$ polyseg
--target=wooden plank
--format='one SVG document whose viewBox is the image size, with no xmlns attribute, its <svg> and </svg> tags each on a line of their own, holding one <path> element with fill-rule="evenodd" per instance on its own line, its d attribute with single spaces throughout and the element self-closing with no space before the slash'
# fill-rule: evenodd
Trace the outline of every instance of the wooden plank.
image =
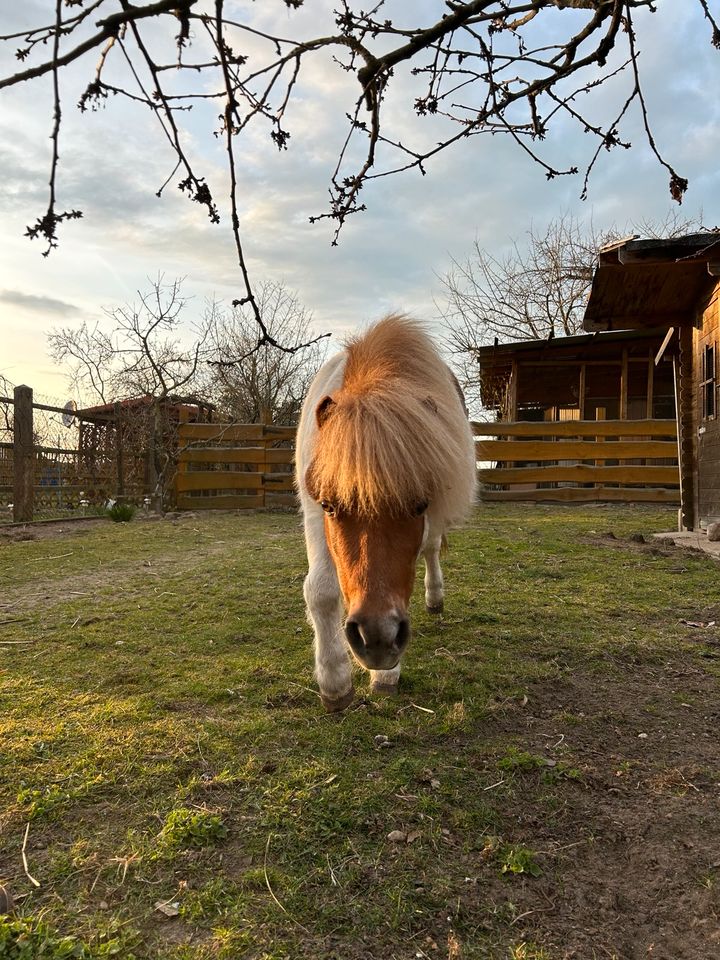
<svg viewBox="0 0 720 960">
<path fill-rule="evenodd" d="M 526 421 L 506 422 L 486 422 L 476 421 L 471 424 L 475 436 L 518 436 L 527 437 L 550 436 L 566 437 L 597 436 L 625 436 L 676 437 L 677 433 L 676 419 L 623 420 L 583 420 L 556 422 L 551 423 Z"/>
<path fill-rule="evenodd" d="M 654 366 L 658 365 L 662 359 L 675 333 L 675 327 L 670 327 L 654 359 Z"/>
<path fill-rule="evenodd" d="M 612 459 L 641 459 L 667 458 L 674 459 L 677 455 L 677 443 L 672 441 L 644 440 L 607 442 L 603 441 L 541 441 L 486 440 L 475 442 L 477 460 L 492 461 L 526 461 Z"/>
<path fill-rule="evenodd" d="M 294 489 L 294 475 L 290 473 L 269 473 L 265 472 L 262 476 L 264 486 L 273 490 L 290 490 Z"/>
<path fill-rule="evenodd" d="M 273 448 L 269 447 L 266 451 L 266 462 L 269 464 L 289 464 L 294 463 L 295 457 L 295 449 L 286 447 L 282 448 Z"/>
<path fill-rule="evenodd" d="M 680 500 L 679 490 L 644 488 L 597 488 L 560 488 L 552 490 L 508 491 L 481 491 L 480 496 L 481 501 L 544 502 L 652 502 L 672 504 L 678 504 Z"/>
<path fill-rule="evenodd" d="M 14 448 L 13 452 L 14 472 L 13 507 L 13 518 L 15 522 L 29 521 L 33 520 L 34 500 L 34 468 L 35 462 L 33 444 L 33 389 L 27 386 L 21 385 L 14 388 L 14 431 L 13 436 Z"/>
<path fill-rule="evenodd" d="M 297 426 L 290 426 L 274 425 L 264 425 L 264 436 L 269 439 L 289 441 L 294 440 L 297 430 Z"/>
<path fill-rule="evenodd" d="M 501 468 L 483 469 L 478 471 L 479 480 L 487 483 L 500 484 L 553 482 L 608 483 L 679 484 L 679 468 L 675 466 L 596 466 L 579 464 L 568 466 Z"/>
<path fill-rule="evenodd" d="M 518 397 L 518 362 L 514 357 L 511 363 L 511 372 L 508 403 L 508 415 L 511 421 L 517 421 Z"/>
<path fill-rule="evenodd" d="M 294 448 L 270 448 L 266 450 L 262 447 L 231 447 L 191 447 L 181 450 L 179 454 L 179 463 L 249 463 L 288 464 L 294 461 Z"/>
<path fill-rule="evenodd" d="M 179 473 L 176 480 L 178 493 L 184 493 L 189 491 L 216 490 L 261 489 L 263 485 L 263 479 L 262 474 L 254 472 L 232 471 L 193 471 L 185 473 Z"/>
<path fill-rule="evenodd" d="M 213 440 L 217 442 L 227 442 L 241 440 L 256 440 L 267 439 L 292 441 L 295 435 L 297 427 L 259 424 L 208 424 L 186 423 L 179 426 L 178 434 L 182 442 L 191 442 L 195 440 Z"/>
<path fill-rule="evenodd" d="M 186 443 L 198 440 L 220 442 L 229 442 L 243 440 L 259 440 L 263 438 L 265 427 L 261 424 L 204 424 L 188 423 L 179 425 L 178 434 L 181 442 Z"/>
<path fill-rule="evenodd" d="M 179 463 L 225 463 L 229 464 L 244 463 L 252 464 L 264 462 L 265 456 L 265 450 L 261 447 L 231 447 L 195 447 L 182 450 L 179 455 Z"/>
<path fill-rule="evenodd" d="M 678 413 L 679 430 L 678 435 L 678 458 L 680 465 L 681 508 L 679 522 L 681 530 L 695 530 L 697 515 L 697 498 L 696 494 L 697 470 L 697 438 L 695 424 L 693 366 L 693 333 L 692 328 L 682 326 L 679 332 L 678 351 L 673 360 L 675 380 L 676 409 Z"/>
<path fill-rule="evenodd" d="M 246 496 L 234 495 L 206 497 L 194 497 L 178 495 L 176 507 L 181 510 L 202 510 L 223 509 L 227 510 L 242 509 L 257 509 L 262 507 L 265 498 L 261 495 Z"/>
</svg>

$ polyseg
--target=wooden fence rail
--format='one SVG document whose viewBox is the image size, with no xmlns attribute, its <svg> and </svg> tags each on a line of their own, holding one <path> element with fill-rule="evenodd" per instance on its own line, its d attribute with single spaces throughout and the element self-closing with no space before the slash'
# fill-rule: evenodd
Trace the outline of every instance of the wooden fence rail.
<svg viewBox="0 0 720 960">
<path fill-rule="evenodd" d="M 481 499 L 578 502 L 609 501 L 679 503 L 679 470 L 677 464 L 677 433 L 675 420 L 515 422 L 475 422 L 472 427 L 476 436 L 502 438 L 476 440 L 477 460 L 498 464 L 480 469 Z M 570 483 L 582 486 L 556 486 Z"/>
<path fill-rule="evenodd" d="M 176 497 L 177 507 L 182 510 L 263 508 L 270 506 L 292 506 L 296 504 L 292 468 L 296 427 L 259 424 L 187 424 L 180 425 Z"/>
</svg>

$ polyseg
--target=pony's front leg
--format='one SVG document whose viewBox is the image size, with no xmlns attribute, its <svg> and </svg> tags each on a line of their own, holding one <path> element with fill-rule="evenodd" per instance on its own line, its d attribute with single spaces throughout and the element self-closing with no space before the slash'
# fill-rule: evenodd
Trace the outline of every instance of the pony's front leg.
<svg viewBox="0 0 720 960">
<path fill-rule="evenodd" d="M 426 571 L 424 580 L 426 609 L 431 613 L 442 613 L 444 605 L 444 582 L 439 560 L 443 536 L 439 535 L 428 539 L 424 552 Z"/>
<path fill-rule="evenodd" d="M 377 693 L 387 695 L 393 695 L 397 693 L 401 667 L 399 663 L 396 667 L 391 670 L 370 670 L 371 684 L 371 691 Z"/>
<path fill-rule="evenodd" d="M 319 526 L 306 518 L 306 535 L 309 564 L 309 572 L 303 585 L 308 618 L 314 630 L 315 674 L 322 702 L 328 712 L 342 711 L 352 702 L 354 695 L 350 660 L 343 638 L 343 609 L 337 575 L 326 545 L 321 520 Z"/>
</svg>

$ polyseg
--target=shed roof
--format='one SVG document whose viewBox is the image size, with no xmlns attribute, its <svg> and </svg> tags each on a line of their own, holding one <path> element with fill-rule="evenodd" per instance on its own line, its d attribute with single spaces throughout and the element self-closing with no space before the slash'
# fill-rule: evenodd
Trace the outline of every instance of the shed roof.
<svg viewBox="0 0 720 960">
<path fill-rule="evenodd" d="M 693 323 L 703 297 L 713 285 L 720 274 L 720 232 L 709 232 L 662 240 L 650 239 L 629 239 L 609 246 L 600 252 L 585 313 L 583 326 L 588 331 L 620 330 L 678 326 Z"/>
</svg>

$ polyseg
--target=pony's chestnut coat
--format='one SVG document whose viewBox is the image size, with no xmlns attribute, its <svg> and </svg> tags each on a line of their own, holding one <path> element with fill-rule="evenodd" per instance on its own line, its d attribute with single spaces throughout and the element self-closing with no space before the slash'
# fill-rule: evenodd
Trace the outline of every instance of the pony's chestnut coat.
<svg viewBox="0 0 720 960">
<path fill-rule="evenodd" d="M 439 561 L 440 546 L 447 528 L 463 519 L 474 499 L 476 471 L 474 443 L 458 384 L 420 324 L 403 316 L 389 316 L 347 344 L 346 349 L 326 363 L 315 378 L 303 406 L 297 442 L 297 481 L 304 518 L 309 565 L 305 594 L 309 618 L 315 629 L 316 673 L 323 701 L 328 709 L 343 709 L 352 699 L 351 669 L 347 647 L 371 673 L 374 688 L 395 689 L 399 675 L 399 662 L 409 638 L 408 608 L 418 555 L 426 558 L 425 595 L 428 610 L 442 610 L 443 584 Z M 343 597 L 348 614 L 343 637 Z"/>
</svg>

